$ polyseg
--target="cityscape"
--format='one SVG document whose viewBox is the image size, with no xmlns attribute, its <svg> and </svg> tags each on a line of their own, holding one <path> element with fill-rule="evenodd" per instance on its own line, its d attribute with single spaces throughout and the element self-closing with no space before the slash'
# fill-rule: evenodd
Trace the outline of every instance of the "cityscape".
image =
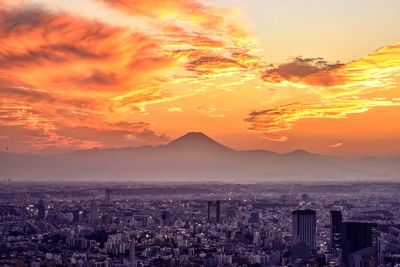
<svg viewBox="0 0 400 267">
<path fill-rule="evenodd" d="M 294 266 L 393 267 L 400 263 L 400 218 L 399 183 L 364 183 L 360 182 L 313 184 L 236 184 L 168 183 L 156 185 L 144 183 L 66 182 L 24 182 L 5 180 L 1 182 L 0 200 L 0 266 L 127 266 Z"/>
<path fill-rule="evenodd" d="M 0 0 L 0 267 L 400 267 L 400 0 Z"/>
</svg>

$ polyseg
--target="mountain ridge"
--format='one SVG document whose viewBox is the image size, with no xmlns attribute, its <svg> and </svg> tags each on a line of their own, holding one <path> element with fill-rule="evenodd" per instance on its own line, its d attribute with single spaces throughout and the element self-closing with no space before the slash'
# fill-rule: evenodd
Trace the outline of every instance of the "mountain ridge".
<svg viewBox="0 0 400 267">
<path fill-rule="evenodd" d="M 40 155 L 0 153 L 0 178 L 11 178 L 21 180 L 44 180 L 53 179 L 86 180 L 94 179 L 99 180 L 193 181 L 250 182 L 283 181 L 301 181 L 306 180 L 315 181 L 361 179 L 371 180 L 388 179 L 399 179 L 400 167 L 400 159 L 379 159 L 369 158 L 365 160 L 359 158 L 355 159 L 327 156 L 312 153 L 302 150 L 296 150 L 285 154 L 281 154 L 267 150 L 234 150 L 220 143 L 200 132 L 190 132 L 164 145 L 99 149 L 81 150 L 55 155 Z"/>
</svg>

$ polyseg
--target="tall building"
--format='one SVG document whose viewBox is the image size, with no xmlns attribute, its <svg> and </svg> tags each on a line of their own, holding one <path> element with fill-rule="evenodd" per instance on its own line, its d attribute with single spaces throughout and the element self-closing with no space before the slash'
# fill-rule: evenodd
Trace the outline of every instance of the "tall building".
<svg viewBox="0 0 400 267">
<path fill-rule="evenodd" d="M 105 203 L 106 205 L 110 205 L 111 204 L 113 199 L 112 198 L 112 190 L 107 187 L 105 191 Z"/>
<path fill-rule="evenodd" d="M 89 219 L 89 223 L 92 225 L 95 225 L 97 221 L 98 216 L 97 211 L 97 203 L 93 201 L 93 202 L 90 203 Z"/>
<path fill-rule="evenodd" d="M 164 209 L 161 213 L 161 221 L 164 226 L 170 226 L 172 223 L 171 213 L 169 211 L 165 210 Z"/>
<path fill-rule="evenodd" d="M 377 245 L 377 223 L 349 222 L 344 222 L 342 225 L 342 266 L 349 266 L 349 258 L 350 254 L 365 248 L 371 247 L 376 249 Z"/>
<path fill-rule="evenodd" d="M 131 267 L 136 267 L 136 244 L 135 240 L 132 239 L 130 242 L 129 259 L 129 260 Z"/>
<path fill-rule="evenodd" d="M 37 213 L 38 220 L 44 220 L 46 216 L 46 210 L 44 202 L 42 199 L 40 199 L 38 205 L 38 215 Z"/>
<path fill-rule="evenodd" d="M 213 214 L 214 212 L 213 203 L 212 201 L 208 201 L 207 210 L 207 219 L 209 223 L 212 222 L 213 222 Z"/>
<path fill-rule="evenodd" d="M 312 250 L 316 249 L 316 212 L 313 210 L 307 209 L 305 210 L 294 210 L 292 213 L 292 239 L 293 245 L 302 244 L 306 245 Z"/>
<path fill-rule="evenodd" d="M 331 211 L 330 212 L 330 247 L 331 251 L 334 251 L 342 248 L 342 215 L 341 211 L 333 210 Z"/>
<path fill-rule="evenodd" d="M 219 200 L 217 201 L 216 202 L 216 223 L 221 223 L 221 201 Z"/>
<path fill-rule="evenodd" d="M 208 201 L 208 222 L 213 223 L 221 223 L 221 201 L 217 200 L 219 201 Z"/>
</svg>

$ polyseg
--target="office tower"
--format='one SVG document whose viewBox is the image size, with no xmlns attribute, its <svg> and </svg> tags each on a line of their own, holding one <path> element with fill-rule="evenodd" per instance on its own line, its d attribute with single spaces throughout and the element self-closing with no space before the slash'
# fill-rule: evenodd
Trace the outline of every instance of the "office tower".
<svg viewBox="0 0 400 267">
<path fill-rule="evenodd" d="M 135 240 L 131 240 L 130 243 L 129 260 L 131 267 L 135 267 L 136 265 L 136 244 Z"/>
<path fill-rule="evenodd" d="M 212 202 L 214 201 L 208 201 L 208 222 L 213 223 L 221 223 L 221 201 L 217 200 L 219 201 Z"/>
<path fill-rule="evenodd" d="M 38 215 L 37 213 L 38 220 L 44 220 L 46 216 L 46 210 L 45 205 L 43 200 L 41 200 L 43 199 L 39 200 L 38 207 Z"/>
<path fill-rule="evenodd" d="M 105 203 L 106 205 L 110 205 L 112 202 L 112 190 L 108 188 L 106 188 L 105 193 Z"/>
<path fill-rule="evenodd" d="M 90 203 L 89 221 L 90 224 L 94 226 L 96 224 L 98 216 L 97 213 L 97 206 L 96 201 L 95 203 L 94 201 Z"/>
<path fill-rule="evenodd" d="M 342 214 L 341 212 L 336 210 L 332 210 L 331 212 L 330 210 L 330 247 L 331 251 L 334 251 L 342 248 L 342 237 L 341 239 L 342 233 Z"/>
<path fill-rule="evenodd" d="M 164 209 L 161 213 L 161 220 L 164 226 L 170 226 L 172 223 L 171 213 L 169 211 L 165 210 Z"/>
<path fill-rule="evenodd" d="M 365 248 L 372 247 L 376 249 L 377 245 L 377 223 L 349 222 L 344 222 L 342 225 L 342 266 L 348 266 L 349 260 L 349 255 L 355 252 Z"/>
<path fill-rule="evenodd" d="M 217 224 L 221 223 L 221 201 L 217 200 L 219 201 L 216 201 L 216 223 L 219 223 Z"/>
<path fill-rule="evenodd" d="M 316 211 L 307 209 L 305 210 L 296 210 L 292 212 L 292 237 L 293 245 L 299 244 L 303 244 L 309 247 L 309 249 L 316 249 Z"/>
<path fill-rule="evenodd" d="M 212 218 L 212 207 L 213 209 L 212 205 L 212 201 L 208 201 L 207 206 L 207 221 L 210 222 L 211 222 Z"/>
</svg>

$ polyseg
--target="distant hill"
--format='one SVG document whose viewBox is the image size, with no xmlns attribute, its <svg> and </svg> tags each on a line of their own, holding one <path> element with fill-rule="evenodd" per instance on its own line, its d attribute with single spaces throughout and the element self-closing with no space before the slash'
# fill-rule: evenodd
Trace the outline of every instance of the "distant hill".
<svg viewBox="0 0 400 267">
<path fill-rule="evenodd" d="M 372 157 L 358 158 L 347 158 L 324 156 L 299 150 L 286 154 L 280 154 L 266 150 L 236 151 L 219 143 L 202 133 L 196 132 L 191 132 L 165 145 L 156 147 L 148 146 L 132 148 L 99 149 L 81 150 L 63 154 L 42 156 L 23 154 L 0 153 L 0 179 L 10 178 L 22 180 L 114 180 L 151 181 L 215 181 L 244 183 L 249 182 L 256 182 L 304 180 L 310 181 L 377 180 L 397 180 L 400 175 L 400 158 L 381 159 Z"/>
</svg>

